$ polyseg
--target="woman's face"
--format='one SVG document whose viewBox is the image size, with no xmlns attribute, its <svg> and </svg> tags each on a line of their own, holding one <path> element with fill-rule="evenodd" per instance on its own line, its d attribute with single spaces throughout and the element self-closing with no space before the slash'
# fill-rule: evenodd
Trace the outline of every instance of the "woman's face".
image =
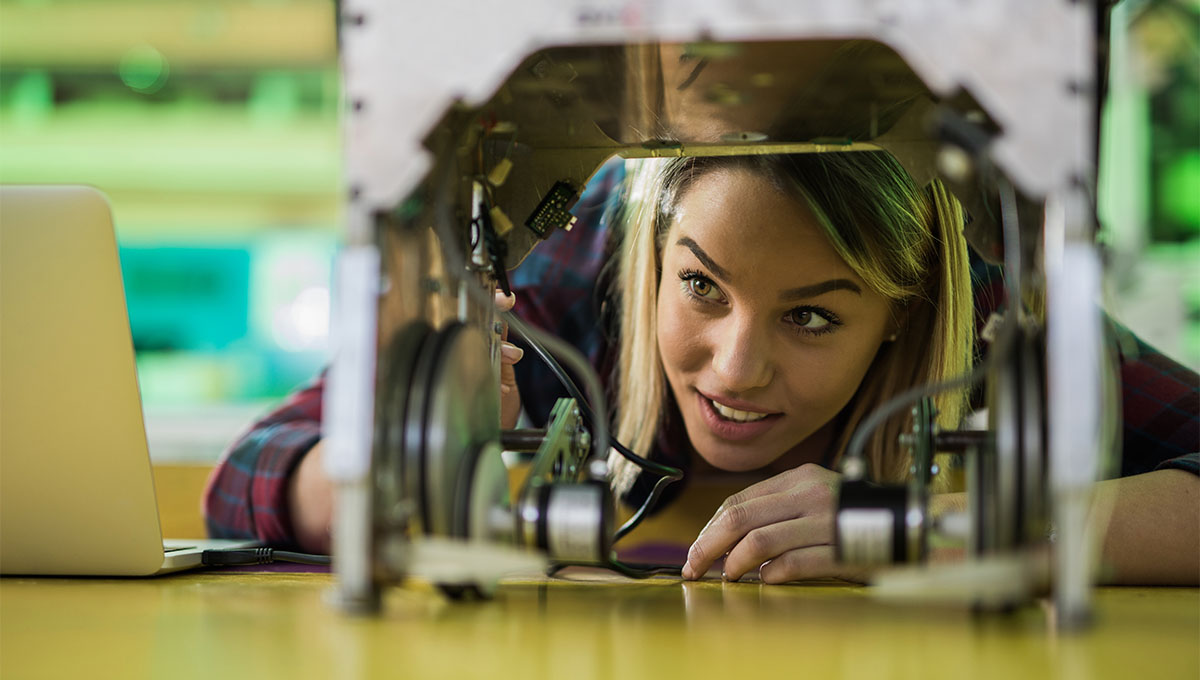
<svg viewBox="0 0 1200 680">
<path fill-rule="evenodd" d="M 832 248 L 807 206 L 786 195 L 755 173 L 742 169 L 718 169 L 696 179 L 680 200 L 662 252 L 663 269 L 658 294 L 657 336 L 665 371 L 694 448 L 705 461 L 725 471 L 757 470 L 782 457 L 831 420 L 851 399 L 883 341 L 895 331 L 886 299 L 869 289 Z"/>
</svg>

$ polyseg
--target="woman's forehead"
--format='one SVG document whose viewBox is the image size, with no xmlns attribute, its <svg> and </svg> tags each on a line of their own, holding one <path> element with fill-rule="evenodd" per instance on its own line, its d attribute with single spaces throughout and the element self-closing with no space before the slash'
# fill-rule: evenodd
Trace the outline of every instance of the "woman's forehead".
<svg viewBox="0 0 1200 680">
<path fill-rule="evenodd" d="M 853 272 L 836 251 L 810 209 L 796 197 L 784 193 L 771 181 L 749 170 L 737 169 L 719 169 L 710 171 L 695 179 L 686 193 L 679 199 L 665 245 L 665 249 L 694 253 L 697 247 L 733 276 L 742 271 L 744 276 L 758 278 L 790 275 L 793 281 L 801 269 L 808 273 L 853 276 Z"/>
</svg>

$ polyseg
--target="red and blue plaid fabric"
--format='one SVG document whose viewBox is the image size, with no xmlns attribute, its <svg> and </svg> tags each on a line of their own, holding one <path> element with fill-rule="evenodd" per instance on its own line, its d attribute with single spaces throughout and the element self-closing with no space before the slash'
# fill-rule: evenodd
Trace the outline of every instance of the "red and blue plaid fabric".
<svg viewBox="0 0 1200 680">
<path fill-rule="evenodd" d="M 579 219 L 572 232 L 558 233 L 535 249 L 509 278 L 517 297 L 516 313 L 526 320 L 565 339 L 585 353 L 606 382 L 610 378 L 612 342 L 605 329 L 613 328 L 605 295 L 606 266 L 611 260 L 610 223 L 621 199 L 617 187 L 624 173 L 620 162 L 605 165 L 592 179 L 573 211 Z M 275 546 L 293 543 L 287 511 L 287 479 L 305 454 L 320 438 L 323 374 L 253 426 L 228 449 L 209 481 L 204 508 L 210 536 L 253 538 Z M 1180 468 L 1199 474 L 1200 414 L 1197 374 L 1150 348 L 1123 329 L 1117 328 L 1123 406 L 1123 477 L 1162 468 Z M 517 378 L 527 414 L 540 426 L 558 397 L 567 395 L 549 371 L 530 353 L 517 367 Z M 981 264 L 974 268 L 977 320 L 980 327 L 1003 302 L 1003 288 L 996 270 Z M 678 452 L 685 450 L 686 432 L 668 422 L 652 456 L 680 462 Z M 637 504 L 651 486 L 641 479 L 627 500 Z"/>
</svg>

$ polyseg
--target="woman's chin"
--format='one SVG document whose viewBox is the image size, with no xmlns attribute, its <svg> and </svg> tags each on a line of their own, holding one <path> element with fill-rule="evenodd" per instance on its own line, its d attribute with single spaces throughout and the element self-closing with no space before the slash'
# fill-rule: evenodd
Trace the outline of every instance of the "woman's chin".
<svg viewBox="0 0 1200 680">
<path fill-rule="evenodd" d="M 762 468 L 774 461 L 775 457 L 763 457 L 760 452 L 729 450 L 724 447 L 704 447 L 697 449 L 697 453 L 706 463 L 719 470 L 727 472 L 748 472 Z"/>
</svg>

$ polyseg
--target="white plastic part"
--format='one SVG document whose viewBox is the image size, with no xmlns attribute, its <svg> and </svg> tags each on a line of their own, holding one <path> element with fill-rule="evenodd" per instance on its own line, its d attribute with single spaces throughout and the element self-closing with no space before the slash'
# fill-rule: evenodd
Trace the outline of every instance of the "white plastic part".
<svg viewBox="0 0 1200 680">
<path fill-rule="evenodd" d="M 379 592 L 372 569 L 370 466 L 373 428 L 378 279 L 380 275 L 380 257 L 373 246 L 348 247 L 339 254 L 336 269 L 337 294 L 331 331 L 334 355 L 326 380 L 323 410 L 324 470 L 335 484 L 335 501 L 332 534 L 334 568 L 337 578 L 336 602 L 342 609 L 352 612 L 368 612 L 377 608 Z"/>
<path fill-rule="evenodd" d="M 490 542 L 463 540 L 432 536 L 423 536 L 412 539 L 412 558 L 409 571 L 410 576 L 435 583 L 452 584 L 472 584 L 487 585 L 506 577 L 527 577 L 536 578 L 544 576 L 547 565 L 545 557 L 540 554 Z"/>
<path fill-rule="evenodd" d="M 338 257 L 336 268 L 336 303 L 333 310 L 331 337 L 333 341 L 333 358 L 326 380 L 323 409 L 324 464 L 326 473 L 335 481 L 355 481 L 366 477 L 369 473 L 373 426 L 378 281 L 380 274 L 380 258 L 377 249 L 371 245 L 345 248 Z"/>
<path fill-rule="evenodd" d="M 1059 622 L 1070 627 L 1090 616 L 1090 593 L 1095 555 L 1088 520 L 1093 487 L 1099 476 L 1103 442 L 1101 421 L 1103 409 L 1103 336 L 1099 306 L 1101 267 L 1098 253 L 1091 243 L 1072 241 L 1057 243 L 1047 240 L 1047 353 L 1050 457 L 1049 471 L 1056 536 L 1054 547 L 1054 597 Z M 1064 219 L 1061 203 L 1048 205 L 1047 235 L 1056 233 L 1054 221 Z"/>
<path fill-rule="evenodd" d="M 877 574 L 868 593 L 876 599 L 894 602 L 917 603 L 924 605 L 936 603 L 965 606 L 1002 607 L 1028 601 L 1038 580 L 1039 564 L 1027 556 L 1007 555 L 990 557 L 959 563 L 934 564 L 890 569 Z"/>
</svg>

